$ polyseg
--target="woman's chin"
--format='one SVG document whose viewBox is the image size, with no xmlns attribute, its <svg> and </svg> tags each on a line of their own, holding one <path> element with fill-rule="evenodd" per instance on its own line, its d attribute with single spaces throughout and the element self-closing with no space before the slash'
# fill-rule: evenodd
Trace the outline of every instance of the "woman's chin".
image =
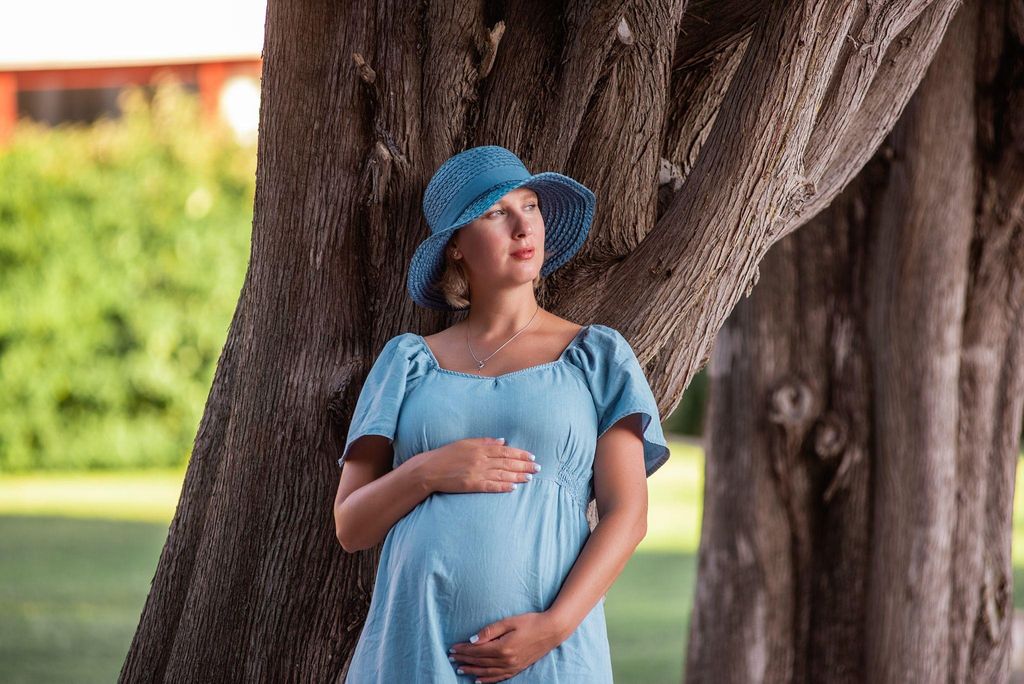
<svg viewBox="0 0 1024 684">
<path fill-rule="evenodd" d="M 515 274 L 514 279 L 520 284 L 532 283 L 539 275 L 539 269 L 535 268 L 525 268 Z"/>
<path fill-rule="evenodd" d="M 529 259 L 523 260 L 511 258 L 509 264 L 511 271 L 524 277 L 528 276 L 531 280 L 540 274 L 541 266 L 541 261 L 536 255 Z"/>
</svg>

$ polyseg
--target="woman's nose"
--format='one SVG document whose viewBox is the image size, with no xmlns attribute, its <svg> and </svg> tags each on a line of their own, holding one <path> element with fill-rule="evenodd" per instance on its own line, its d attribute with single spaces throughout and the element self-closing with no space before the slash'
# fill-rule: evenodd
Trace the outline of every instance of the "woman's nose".
<svg viewBox="0 0 1024 684">
<path fill-rule="evenodd" d="M 529 218 L 527 217 L 520 216 L 517 220 L 514 232 L 516 237 L 531 235 L 534 231 Z"/>
</svg>

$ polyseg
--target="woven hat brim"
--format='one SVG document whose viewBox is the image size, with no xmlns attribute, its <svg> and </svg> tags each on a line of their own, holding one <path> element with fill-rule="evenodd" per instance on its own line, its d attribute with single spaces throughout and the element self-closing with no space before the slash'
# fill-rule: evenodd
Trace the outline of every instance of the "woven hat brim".
<svg viewBox="0 0 1024 684">
<path fill-rule="evenodd" d="M 410 297 L 420 306 L 431 309 L 452 311 L 459 309 L 451 306 L 434 284 L 440 277 L 444 263 L 443 250 L 453 232 L 479 217 L 500 198 L 512 190 L 522 187 L 533 189 L 540 199 L 541 211 L 545 225 L 545 258 L 540 274 L 545 277 L 570 260 L 584 243 L 589 232 L 596 206 L 596 197 L 591 190 L 571 177 L 555 172 L 541 172 L 524 179 L 503 183 L 491 189 L 469 205 L 452 225 L 431 235 L 418 246 L 412 258 L 407 279 L 407 287 Z"/>
</svg>

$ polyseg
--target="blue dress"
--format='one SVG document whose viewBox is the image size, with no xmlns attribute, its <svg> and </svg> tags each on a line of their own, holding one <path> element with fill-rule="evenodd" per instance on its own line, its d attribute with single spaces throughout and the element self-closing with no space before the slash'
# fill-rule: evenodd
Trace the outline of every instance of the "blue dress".
<svg viewBox="0 0 1024 684">
<path fill-rule="evenodd" d="M 649 477 L 670 456 L 653 394 L 631 346 L 616 329 L 598 323 L 582 327 L 557 360 L 490 377 L 441 368 L 423 337 L 407 331 L 388 340 L 375 361 L 359 394 L 339 467 L 353 442 L 364 435 L 382 435 L 392 440 L 395 468 L 415 454 L 467 437 L 505 437 L 505 444 L 532 452 L 543 469 L 509 492 L 432 493 L 394 524 L 385 539 L 367 616 L 346 678 L 349 684 L 434 684 L 440 682 L 472 682 L 476 676 L 455 674 L 457 665 L 448 660 L 448 648 L 492 622 L 526 612 L 544 611 L 552 604 L 590 534 L 584 508 L 593 498 L 593 463 L 598 438 L 622 417 L 642 413 L 645 470 Z M 568 639 L 507 681 L 525 684 L 596 684 L 613 681 L 602 597 Z"/>
</svg>

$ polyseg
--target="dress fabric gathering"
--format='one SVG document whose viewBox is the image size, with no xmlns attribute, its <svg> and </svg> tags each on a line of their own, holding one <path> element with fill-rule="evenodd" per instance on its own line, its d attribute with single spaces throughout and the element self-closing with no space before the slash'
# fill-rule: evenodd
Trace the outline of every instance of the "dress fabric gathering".
<svg viewBox="0 0 1024 684">
<path fill-rule="evenodd" d="M 475 437 L 505 437 L 505 444 L 532 452 L 543 468 L 509 492 L 432 493 L 394 524 L 384 541 L 368 613 L 346 677 L 349 684 L 472 682 L 476 675 L 458 675 L 447 650 L 452 644 L 464 641 L 491 622 L 522 613 L 543 611 L 551 605 L 589 536 L 585 508 L 593 498 L 593 468 L 597 440 L 617 421 L 636 412 L 642 415 L 644 472 L 649 476 L 670 457 L 655 399 L 632 347 L 616 329 L 600 324 L 584 325 L 556 360 L 491 377 L 443 369 L 422 337 L 408 331 L 390 338 L 377 357 L 359 394 L 339 466 L 343 466 L 351 444 L 364 435 L 383 435 L 392 442 L 394 468 L 417 454 L 460 439 Z M 603 596 L 567 640 L 507 681 L 519 684 L 596 684 L 613 681 Z"/>
</svg>

